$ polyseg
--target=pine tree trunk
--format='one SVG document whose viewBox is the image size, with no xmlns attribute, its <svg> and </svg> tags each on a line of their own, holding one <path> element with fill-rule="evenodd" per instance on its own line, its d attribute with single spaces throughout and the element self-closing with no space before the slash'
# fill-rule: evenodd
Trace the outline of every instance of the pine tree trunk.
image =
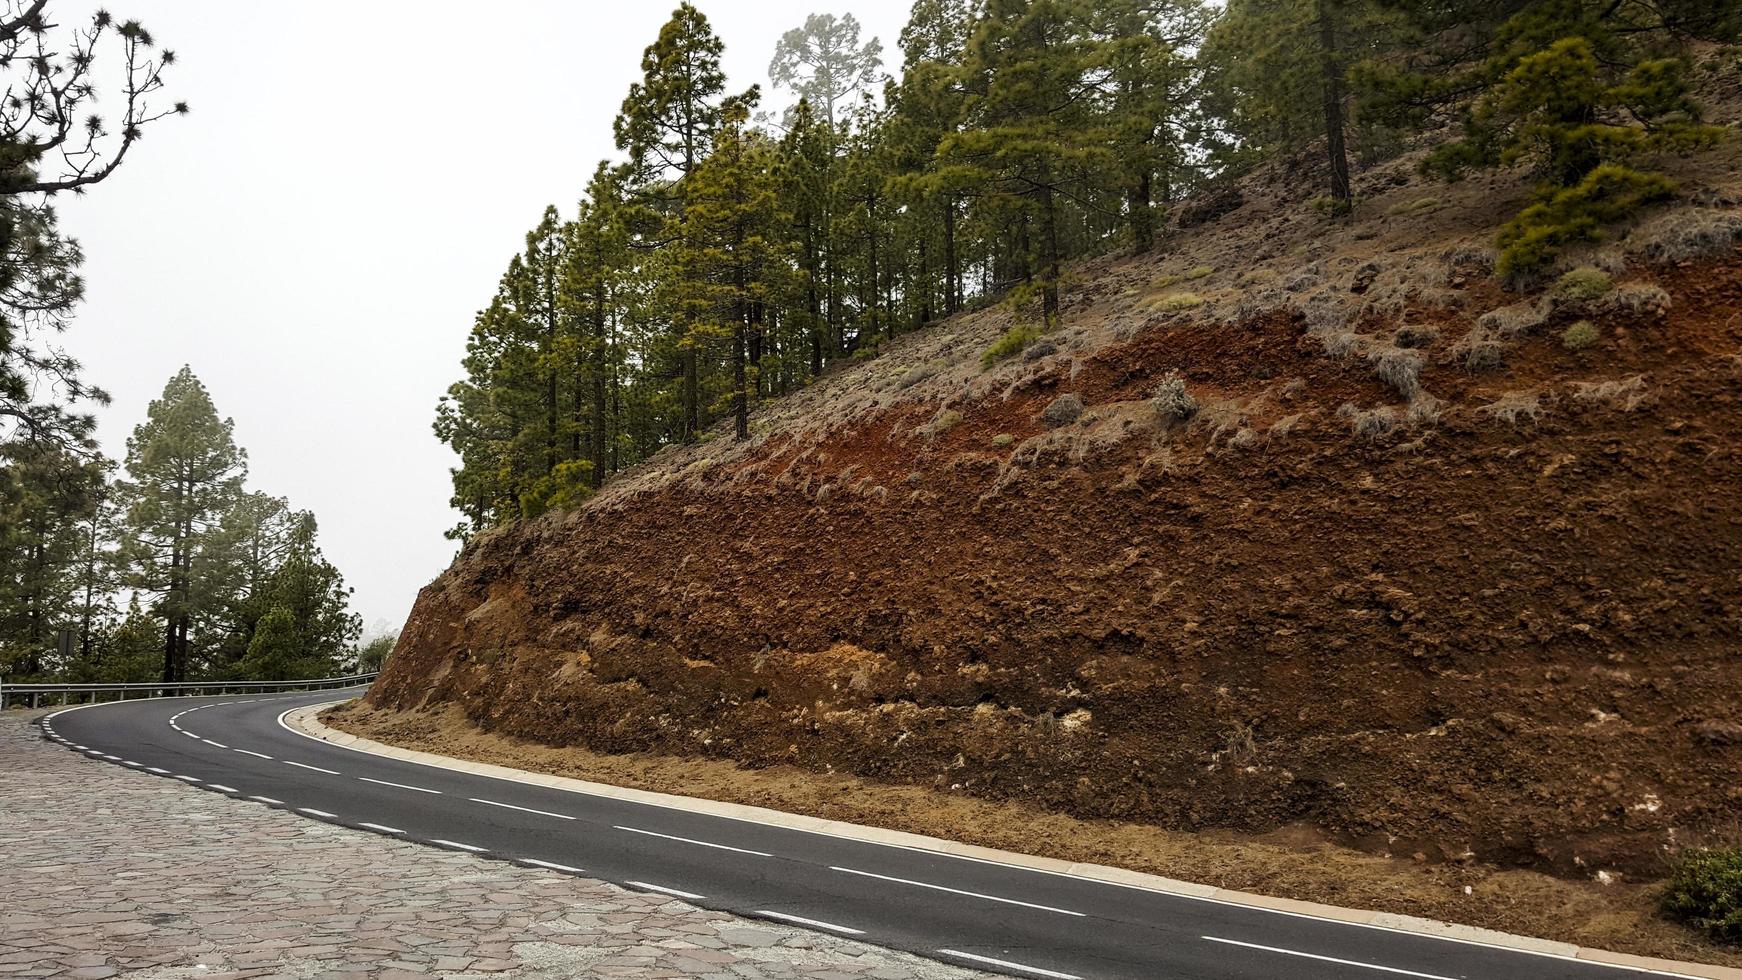
<svg viewBox="0 0 1742 980">
<path fill-rule="evenodd" d="M 1133 234 L 1134 249 L 1140 255 L 1148 252 L 1154 247 L 1154 232 L 1152 202 L 1151 198 L 1153 177 L 1150 171 L 1145 169 L 1134 186 L 1128 190 L 1128 206 Z"/>
<path fill-rule="evenodd" d="M 1043 191 L 1043 243 L 1045 268 L 1042 294 L 1043 300 L 1043 321 L 1050 326 L 1058 318 L 1059 308 L 1060 255 L 1057 231 L 1057 220 L 1054 191 L 1048 184 Z"/>
<path fill-rule="evenodd" d="M 956 202 L 953 195 L 946 195 L 944 199 L 944 240 L 946 275 L 945 316 L 954 315 L 960 308 L 962 296 L 961 279 L 957 250 L 955 230 L 956 216 Z"/>
<path fill-rule="evenodd" d="M 1352 194 L 1345 140 L 1343 79 L 1338 49 L 1338 26 L 1334 9 L 1338 0 L 1318 0 L 1318 27 L 1322 78 L 1324 123 L 1330 169 L 1330 193 L 1336 213 L 1348 213 L 1352 208 Z"/>
<path fill-rule="evenodd" d="M 817 257 L 814 223 L 807 215 L 804 227 L 804 246 L 806 269 L 806 300 L 809 319 L 811 371 L 812 377 L 821 375 L 824 364 L 824 327 L 821 316 L 820 300 L 817 287 Z"/>
<path fill-rule="evenodd" d="M 868 195 L 866 199 L 866 210 L 868 241 L 869 279 L 869 333 L 874 336 L 878 332 L 879 262 L 876 220 L 875 195 Z"/>
<path fill-rule="evenodd" d="M 603 256 L 596 253 L 595 267 L 599 277 L 594 290 L 594 332 L 595 344 L 591 369 L 593 409 L 591 486 L 596 490 L 602 487 L 606 475 L 608 434 L 606 369 L 609 356 L 608 321 L 605 306 Z"/>
</svg>

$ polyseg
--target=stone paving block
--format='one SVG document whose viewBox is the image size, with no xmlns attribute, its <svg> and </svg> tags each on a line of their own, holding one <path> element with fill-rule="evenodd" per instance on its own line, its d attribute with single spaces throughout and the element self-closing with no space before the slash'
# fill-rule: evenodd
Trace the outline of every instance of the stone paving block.
<svg viewBox="0 0 1742 980">
<path fill-rule="evenodd" d="M 983 974 L 852 941 L 696 908 L 670 898 L 631 892 L 600 881 L 499 862 L 338 827 L 87 758 L 43 740 L 30 721 L 44 712 L 0 712 L 0 850 L 8 859 L 0 864 L 0 977 L 136 978 L 140 980 L 421 980 L 433 976 L 480 980 L 592 976 L 647 980 L 706 977 L 734 980 L 970 980 Z"/>
</svg>

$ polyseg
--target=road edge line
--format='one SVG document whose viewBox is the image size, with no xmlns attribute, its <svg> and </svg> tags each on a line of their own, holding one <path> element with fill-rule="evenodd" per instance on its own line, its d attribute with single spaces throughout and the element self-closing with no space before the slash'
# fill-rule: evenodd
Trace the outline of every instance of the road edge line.
<svg viewBox="0 0 1742 980">
<path fill-rule="evenodd" d="M 870 843 L 917 850 L 1192 899 L 1517 952 L 1687 980 L 1742 980 L 1742 970 L 1722 966 L 1639 956 L 1401 914 L 1352 909 L 1204 885 L 1116 867 L 1049 858 L 747 805 L 624 787 L 458 759 L 385 744 L 334 729 L 319 720 L 319 712 L 352 699 L 292 707 L 279 715 L 279 725 L 296 734 L 349 750 L 447 770 Z"/>
</svg>

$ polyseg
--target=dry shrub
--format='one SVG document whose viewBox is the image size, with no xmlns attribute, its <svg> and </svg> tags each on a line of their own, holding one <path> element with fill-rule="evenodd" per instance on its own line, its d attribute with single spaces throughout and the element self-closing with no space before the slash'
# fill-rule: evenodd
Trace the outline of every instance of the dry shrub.
<svg viewBox="0 0 1742 980">
<path fill-rule="evenodd" d="M 1418 349 L 1428 347 L 1440 338 L 1440 331 L 1438 327 L 1431 325 L 1405 325 L 1398 328 L 1393 337 L 1393 342 L 1397 347 Z"/>
<path fill-rule="evenodd" d="M 1646 222 L 1630 234 L 1626 242 L 1627 252 L 1655 263 L 1672 263 L 1727 253 L 1733 250 L 1742 238 L 1742 213 L 1697 208 L 1673 211 Z"/>
<path fill-rule="evenodd" d="M 1346 403 L 1338 409 L 1338 416 L 1349 420 L 1352 434 L 1370 441 L 1379 441 L 1394 432 L 1399 424 L 1399 416 L 1395 409 L 1387 405 L 1380 405 L 1365 411 L 1350 403 Z"/>
<path fill-rule="evenodd" d="M 1529 334 L 1545 322 L 1548 316 L 1538 303 L 1518 303 L 1492 310 L 1478 318 L 1477 326 L 1497 337 L 1508 339 Z"/>
<path fill-rule="evenodd" d="M 1449 352 L 1453 360 L 1466 371 L 1473 374 L 1499 370 L 1504 364 L 1504 345 L 1496 334 L 1479 326 L 1470 330 L 1451 347 Z"/>
<path fill-rule="evenodd" d="M 1289 436 L 1303 417 L 1303 413 L 1295 413 L 1283 417 L 1274 422 L 1267 431 L 1267 437 L 1272 439 L 1283 438 Z"/>
<path fill-rule="evenodd" d="M 1399 347 L 1384 347 L 1371 350 L 1366 357 L 1374 375 L 1397 390 L 1406 399 L 1414 396 L 1420 387 L 1419 375 L 1424 365 L 1424 358 L 1418 351 Z"/>
<path fill-rule="evenodd" d="M 1443 404 L 1441 400 L 1425 390 L 1419 390 L 1410 401 L 1406 416 L 1409 423 L 1416 426 L 1427 426 L 1437 424 L 1443 410 Z"/>
<path fill-rule="evenodd" d="M 1161 381 L 1151 395 L 1150 402 L 1165 422 L 1173 422 L 1189 420 L 1199 411 L 1199 404 L 1186 388 L 1185 381 L 1176 370 L 1168 373 Z"/>
<path fill-rule="evenodd" d="M 1635 411 L 1650 398 L 1645 386 L 1645 376 L 1641 374 L 1623 379 L 1615 379 L 1599 382 L 1572 382 L 1573 396 L 1579 402 L 1605 404 L 1627 412 Z"/>
<path fill-rule="evenodd" d="M 1326 355 L 1333 359 L 1340 360 L 1348 358 L 1358 352 L 1362 344 L 1361 336 L 1345 329 L 1319 334 L 1320 343 Z"/>
<path fill-rule="evenodd" d="M 1543 411 L 1539 394 L 1527 392 L 1507 392 L 1494 402 L 1481 406 L 1479 410 L 1495 419 L 1516 427 L 1524 423 L 1534 423 L 1539 420 Z"/>
<path fill-rule="evenodd" d="M 1604 308 L 1622 315 L 1659 319 L 1667 315 L 1672 305 L 1670 295 L 1660 287 L 1645 283 L 1629 283 L 1618 288 L 1605 300 Z"/>
</svg>

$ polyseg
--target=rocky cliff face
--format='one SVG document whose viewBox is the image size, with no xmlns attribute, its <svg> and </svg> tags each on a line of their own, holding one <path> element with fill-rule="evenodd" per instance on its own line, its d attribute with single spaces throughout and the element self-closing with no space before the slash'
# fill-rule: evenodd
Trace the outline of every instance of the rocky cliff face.
<svg viewBox="0 0 1742 980">
<path fill-rule="evenodd" d="M 980 353 L 1023 313 L 993 306 L 908 337 L 877 359 L 759 411 L 750 443 L 717 440 L 661 455 L 578 511 L 482 535 L 422 595 L 370 702 L 391 709 L 460 706 L 479 727 L 549 743 L 725 757 L 753 767 L 781 762 L 1169 826 L 1263 830 L 1300 823 L 1352 845 L 1407 855 L 1655 875 L 1658 847 L 1722 827 L 1742 806 L 1742 448 L 1742 227 L 1735 161 L 1713 157 L 1683 175 L 1701 195 L 1578 260 L 1603 270 L 1527 293 L 1508 292 L 1487 273 L 1484 226 L 1523 191 L 1498 179 L 1428 205 L 1405 177 L 1410 161 L 1366 175 L 1364 219 L 1332 228 L 1259 180 L 1232 214 L 1176 234 L 1165 257 L 1095 262 L 1077 270 L 1063 325 L 1011 361 L 983 370 Z M 1567 332 L 1584 322 L 1597 336 L 1583 348 Z"/>
</svg>

